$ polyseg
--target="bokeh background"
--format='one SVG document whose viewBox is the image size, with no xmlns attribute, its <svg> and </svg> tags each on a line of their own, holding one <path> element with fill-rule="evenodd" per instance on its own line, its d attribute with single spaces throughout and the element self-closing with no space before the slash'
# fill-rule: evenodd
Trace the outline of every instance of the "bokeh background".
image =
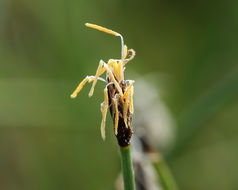
<svg viewBox="0 0 238 190">
<path fill-rule="evenodd" d="M 94 74 L 100 59 L 120 58 L 120 41 L 112 36 L 84 27 L 84 23 L 89 22 L 108 27 L 123 34 L 128 47 L 136 50 L 136 58 L 127 65 L 126 78 L 142 78 L 151 73 L 155 76 L 148 83 L 154 83 L 154 89 L 160 94 L 160 98 L 170 111 L 176 126 L 174 145 L 163 153 L 181 190 L 227 189 L 234 190 L 238 189 L 238 147 L 238 98 L 238 52 L 238 2 L 230 0 L 226 1 L 184 0 L 153 0 L 147 1 L 125 0 L 101 1 L 87 0 L 0 0 L 0 190 L 43 190 L 88 189 L 107 190 L 114 189 L 115 181 L 120 170 L 120 160 L 115 139 L 113 135 L 111 118 L 107 122 L 107 139 L 104 143 L 100 136 L 100 125 L 101 119 L 100 104 L 103 100 L 103 93 L 104 84 L 98 83 L 93 97 L 89 99 L 88 94 L 91 85 L 86 86 L 77 99 L 72 100 L 68 97 L 77 85 L 85 76 Z M 148 92 L 144 91 L 145 103 Z"/>
</svg>

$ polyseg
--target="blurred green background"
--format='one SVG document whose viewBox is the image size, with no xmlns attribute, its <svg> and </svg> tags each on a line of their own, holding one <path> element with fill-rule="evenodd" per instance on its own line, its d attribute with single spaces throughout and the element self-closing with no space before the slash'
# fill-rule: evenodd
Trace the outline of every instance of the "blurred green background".
<svg viewBox="0 0 238 190">
<path fill-rule="evenodd" d="M 238 52 L 238 1 L 173 0 L 147 1 L 125 0 L 100 1 L 64 0 L 0 0 L 0 7 L 0 189 L 5 190 L 91 189 L 104 190 L 113 188 L 120 169 L 120 160 L 110 117 L 107 123 L 107 139 L 104 143 L 100 136 L 100 125 L 101 119 L 100 104 L 103 100 L 103 83 L 98 83 L 93 97 L 89 99 L 87 94 L 91 85 L 87 85 L 76 99 L 72 100 L 68 97 L 85 75 L 94 75 L 100 59 L 120 58 L 120 39 L 84 27 L 84 23 L 89 22 L 110 28 L 123 34 L 127 46 L 136 50 L 136 58 L 127 65 L 126 78 L 132 78 L 135 74 L 140 77 L 152 72 L 167 75 L 163 85 L 154 87 L 158 90 L 162 89 L 162 99 L 171 111 L 177 125 L 177 138 L 174 148 L 167 152 L 165 156 L 181 190 L 211 190 L 238 189 L 238 147 L 238 98 Z"/>
</svg>

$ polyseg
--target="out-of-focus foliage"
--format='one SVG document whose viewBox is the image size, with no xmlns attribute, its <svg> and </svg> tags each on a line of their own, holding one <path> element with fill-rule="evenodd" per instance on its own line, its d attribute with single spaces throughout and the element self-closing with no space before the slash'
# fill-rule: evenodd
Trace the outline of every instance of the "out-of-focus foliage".
<svg viewBox="0 0 238 190">
<path fill-rule="evenodd" d="M 139 77 L 152 72 L 165 76 L 155 87 L 159 92 L 164 102 L 171 111 L 178 126 L 178 137 L 175 147 L 169 155 L 168 160 L 179 186 L 184 190 L 225 189 L 238 189 L 237 172 L 238 166 L 236 162 L 238 155 L 238 122 L 237 118 L 238 108 L 238 65 L 238 37 L 238 1 L 187 1 L 189 0 L 173 1 L 164 0 L 156 1 L 117 0 L 113 1 L 51 0 L 32 1 L 22 0 L 0 0 L 0 166 L 0 189 L 9 190 L 16 189 L 20 190 L 87 189 L 112 189 L 120 168 L 120 162 L 112 129 L 112 122 L 108 118 L 107 127 L 107 140 L 103 142 L 100 136 L 100 126 L 101 116 L 99 104 L 103 101 L 103 89 L 100 83 L 96 87 L 94 96 L 88 100 L 89 85 L 85 87 L 77 99 L 71 100 L 69 96 L 79 82 L 88 74 L 93 75 L 100 59 L 120 58 L 120 39 L 84 27 L 85 21 L 108 27 L 123 34 L 128 47 L 136 50 L 136 58 L 128 64 L 126 74 L 129 79 L 135 74 Z"/>
</svg>

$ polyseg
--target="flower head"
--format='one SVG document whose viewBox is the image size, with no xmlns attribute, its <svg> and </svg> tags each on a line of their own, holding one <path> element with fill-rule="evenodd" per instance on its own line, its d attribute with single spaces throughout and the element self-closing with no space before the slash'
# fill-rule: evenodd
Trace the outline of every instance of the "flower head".
<svg viewBox="0 0 238 190">
<path fill-rule="evenodd" d="M 133 85 L 134 81 L 132 80 L 124 80 L 124 75 L 125 67 L 126 63 L 135 57 L 135 52 L 132 48 L 128 50 L 126 45 L 124 43 L 122 35 L 116 32 L 106 28 L 97 25 L 86 23 L 85 26 L 96 29 L 112 35 L 120 37 L 121 41 L 121 59 L 110 59 L 107 63 L 102 60 L 100 60 L 95 76 L 88 76 L 82 81 L 71 95 L 71 98 L 76 98 L 77 95 L 81 90 L 86 83 L 92 82 L 92 86 L 89 95 L 90 98 L 93 94 L 95 86 L 98 80 L 105 82 L 106 86 L 104 90 L 104 101 L 101 105 L 102 118 L 101 127 L 101 134 L 103 139 L 105 139 L 105 131 L 106 115 L 109 108 L 111 115 L 113 119 L 114 127 L 114 132 L 117 138 L 119 145 L 123 147 L 128 146 L 133 132 L 132 129 L 132 115 L 134 110 L 133 105 L 133 95 L 134 89 Z M 105 79 L 99 77 L 105 73 L 107 74 Z"/>
</svg>

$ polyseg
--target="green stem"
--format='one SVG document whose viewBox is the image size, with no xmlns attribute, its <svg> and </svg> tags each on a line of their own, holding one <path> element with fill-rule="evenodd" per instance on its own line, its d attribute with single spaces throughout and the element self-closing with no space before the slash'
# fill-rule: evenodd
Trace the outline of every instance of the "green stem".
<svg viewBox="0 0 238 190">
<path fill-rule="evenodd" d="M 124 190 L 135 190 L 134 172 L 133 169 L 132 160 L 131 156 L 130 145 L 126 147 L 120 147 L 121 158 L 122 168 L 124 184 Z"/>
<path fill-rule="evenodd" d="M 161 185 L 162 185 L 164 190 L 178 190 L 178 189 L 177 185 L 169 168 L 166 162 L 160 157 L 159 159 L 153 162 L 153 164 L 160 178 Z"/>
</svg>

